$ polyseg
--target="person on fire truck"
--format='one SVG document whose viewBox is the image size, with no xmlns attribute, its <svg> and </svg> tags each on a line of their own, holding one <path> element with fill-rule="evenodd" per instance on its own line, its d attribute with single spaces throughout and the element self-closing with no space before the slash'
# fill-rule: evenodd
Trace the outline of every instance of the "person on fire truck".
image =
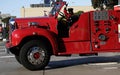
<svg viewBox="0 0 120 75">
<path fill-rule="evenodd" d="M 72 24 L 72 17 L 74 14 L 73 12 L 73 8 L 68 8 L 68 10 L 67 10 L 66 6 L 64 9 L 64 13 L 67 23 L 68 21 L 68 26 L 71 26 Z"/>
<path fill-rule="evenodd" d="M 68 8 L 68 12 L 65 6 L 64 10 L 64 13 L 66 17 L 66 18 L 68 21 L 73 14 L 74 16 L 73 9 L 74 8 Z"/>
<path fill-rule="evenodd" d="M 62 14 L 62 12 L 60 12 L 61 17 L 62 16 L 58 23 L 59 23 L 57 27 L 58 29 L 58 33 L 60 34 L 57 34 L 61 37 L 68 37 L 69 35 L 69 29 L 72 24 L 72 19 L 70 18 L 74 15 L 73 10 L 73 8 L 68 8 L 68 11 L 66 7 L 65 7 Z"/>
<path fill-rule="evenodd" d="M 65 17 L 70 27 L 73 23 L 74 23 L 79 19 L 80 13 L 79 15 L 75 15 L 73 11 L 73 8 L 68 8 L 68 11 L 66 7 L 65 7 L 63 12 L 64 12 Z"/>
</svg>

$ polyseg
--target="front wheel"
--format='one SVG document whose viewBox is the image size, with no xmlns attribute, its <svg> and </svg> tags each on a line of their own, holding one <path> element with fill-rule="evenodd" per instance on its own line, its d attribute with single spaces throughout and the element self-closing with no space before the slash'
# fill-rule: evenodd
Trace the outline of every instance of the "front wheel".
<svg viewBox="0 0 120 75">
<path fill-rule="evenodd" d="M 50 58 L 50 53 L 47 49 L 45 44 L 43 44 L 45 43 L 39 40 L 33 40 L 28 42 L 21 48 L 20 55 L 20 59 L 23 66 L 30 70 L 35 70 L 44 69 L 46 65 L 47 66 L 48 65 Z"/>
</svg>

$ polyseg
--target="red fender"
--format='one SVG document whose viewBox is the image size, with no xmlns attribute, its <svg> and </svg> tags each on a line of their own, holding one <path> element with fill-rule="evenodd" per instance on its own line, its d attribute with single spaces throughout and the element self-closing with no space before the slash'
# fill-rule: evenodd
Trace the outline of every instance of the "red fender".
<svg viewBox="0 0 120 75">
<path fill-rule="evenodd" d="M 58 49 L 58 45 L 56 37 L 52 34 L 54 32 L 51 32 L 48 30 L 40 28 L 27 28 L 23 29 L 19 29 L 15 30 L 12 34 L 12 44 L 11 42 L 12 46 L 18 46 L 22 40 L 26 37 L 36 35 L 43 36 L 47 38 L 50 42 L 52 46 L 53 50 L 53 52 L 56 56 Z"/>
</svg>

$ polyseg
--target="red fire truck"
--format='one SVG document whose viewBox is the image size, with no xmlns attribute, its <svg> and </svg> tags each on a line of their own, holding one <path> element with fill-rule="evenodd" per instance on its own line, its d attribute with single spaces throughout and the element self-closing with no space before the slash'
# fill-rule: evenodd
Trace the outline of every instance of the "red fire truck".
<svg viewBox="0 0 120 75">
<path fill-rule="evenodd" d="M 69 16 L 69 19 L 65 14 L 60 11 L 64 5 L 67 6 L 66 2 L 62 1 L 58 1 L 56 2 L 55 2 L 51 11 L 48 16 L 41 17 L 23 18 L 10 19 L 9 30 L 9 39 L 6 44 L 7 49 L 12 53 L 14 54 L 19 63 L 23 65 L 25 67 L 30 70 L 36 70 L 45 68 L 49 62 L 50 58 L 51 55 L 60 56 L 67 56 L 73 54 L 85 54 L 83 55 L 90 54 L 96 54 L 100 52 L 120 52 L 120 11 L 119 9 L 113 10 L 108 10 L 98 11 L 100 10 L 87 12 L 81 13 L 83 14 Z M 58 15 L 62 16 L 61 17 L 58 21 Z"/>
</svg>

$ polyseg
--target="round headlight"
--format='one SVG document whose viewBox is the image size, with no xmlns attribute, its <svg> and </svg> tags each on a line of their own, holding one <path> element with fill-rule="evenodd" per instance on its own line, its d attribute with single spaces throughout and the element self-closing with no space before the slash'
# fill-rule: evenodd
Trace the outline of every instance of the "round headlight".
<svg viewBox="0 0 120 75">
<path fill-rule="evenodd" d="M 12 31 L 16 29 L 16 24 L 15 19 L 11 18 L 9 21 L 9 26 Z"/>
<path fill-rule="evenodd" d="M 15 24 L 15 19 L 11 18 L 9 21 L 10 24 L 13 25 Z"/>
</svg>

